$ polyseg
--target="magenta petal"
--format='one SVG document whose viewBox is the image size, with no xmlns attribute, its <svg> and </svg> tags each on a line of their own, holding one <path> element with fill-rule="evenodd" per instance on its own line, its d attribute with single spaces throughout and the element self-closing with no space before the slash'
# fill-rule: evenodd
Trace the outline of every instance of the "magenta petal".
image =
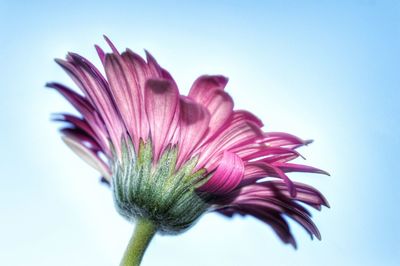
<svg viewBox="0 0 400 266">
<path fill-rule="evenodd" d="M 283 242 L 287 244 L 291 244 L 295 249 L 297 246 L 296 242 L 292 234 L 288 224 L 279 212 L 268 211 L 253 205 L 245 205 L 240 207 L 239 213 L 244 214 L 248 214 L 262 221 L 271 226 L 274 231 L 278 236 L 281 240 Z"/>
<path fill-rule="evenodd" d="M 287 172 L 302 172 L 315 173 L 324 174 L 329 176 L 330 175 L 329 173 L 325 171 L 314 167 L 303 165 L 291 163 L 280 163 L 276 162 L 278 163 L 274 163 L 274 165 L 282 170 L 282 171 Z"/>
<path fill-rule="evenodd" d="M 127 48 L 126 52 L 122 53 L 122 57 L 124 61 L 129 69 L 135 80 L 135 83 L 138 88 L 140 88 L 141 95 L 144 95 L 144 92 L 145 84 L 148 78 L 151 77 L 150 72 L 148 69 L 148 66 L 144 59 L 137 54 L 132 51 L 128 49 Z"/>
<path fill-rule="evenodd" d="M 258 151 L 255 151 L 251 153 L 247 154 L 242 158 L 245 160 L 253 160 L 258 158 L 263 157 L 263 159 L 268 158 L 268 159 L 276 157 L 278 155 L 290 155 L 294 157 L 293 159 L 299 156 L 301 156 L 297 151 L 290 149 L 283 148 L 279 147 L 273 147 L 265 146 L 263 147 L 261 146 Z"/>
<path fill-rule="evenodd" d="M 315 224 L 312 221 L 308 213 L 309 212 L 303 212 L 302 209 L 296 208 L 301 205 L 299 205 L 294 202 L 278 196 L 279 197 L 273 198 L 267 198 L 258 206 L 262 207 L 262 203 L 269 203 L 266 208 L 270 208 L 270 204 L 274 205 L 279 208 L 281 213 L 284 213 L 292 219 L 299 223 L 310 235 L 311 239 L 315 235 L 318 239 L 322 239 L 319 231 Z"/>
<path fill-rule="evenodd" d="M 119 55 L 119 53 L 117 49 L 113 43 L 111 41 L 106 35 L 103 35 L 104 38 L 107 43 L 110 47 L 114 54 Z"/>
<path fill-rule="evenodd" d="M 199 160 L 198 167 L 202 167 L 205 166 L 208 170 L 212 170 L 216 167 L 221 156 L 224 150 L 230 151 L 235 150 L 243 146 L 253 143 L 258 138 L 262 136 L 262 132 L 258 126 L 252 122 L 247 120 L 239 113 L 234 113 L 232 119 L 227 126 L 226 124 L 223 130 L 218 134 L 202 146 L 200 150 L 201 154 Z"/>
<path fill-rule="evenodd" d="M 96 111 L 95 110 L 91 103 L 86 100 L 85 98 L 74 91 L 63 85 L 58 83 L 47 83 L 46 86 L 50 88 L 52 88 L 56 90 L 64 96 L 77 110 L 79 112 L 85 117 L 86 116 L 91 116 L 93 111 L 94 112 Z"/>
<path fill-rule="evenodd" d="M 251 162 L 246 165 L 244 174 L 244 178 L 241 186 L 244 186 L 253 183 L 262 178 L 269 176 L 281 178 L 287 186 L 289 190 L 292 197 L 295 197 L 296 193 L 295 187 L 292 182 L 289 178 L 282 170 L 277 167 L 273 165 L 261 162 Z"/>
<path fill-rule="evenodd" d="M 312 142 L 313 141 L 307 140 L 303 140 L 291 134 L 286 133 L 282 132 L 267 132 L 269 133 L 265 133 L 265 136 L 262 142 L 267 144 L 271 146 L 278 146 L 290 148 L 297 148 L 301 146 L 306 145 Z"/>
<path fill-rule="evenodd" d="M 276 167 L 272 165 L 266 165 L 264 166 L 268 167 L 274 171 L 277 175 L 277 177 L 280 177 L 284 182 L 287 186 L 291 196 L 294 197 L 296 196 L 296 189 L 292 182 L 289 178 L 283 171 Z"/>
<path fill-rule="evenodd" d="M 234 113 L 237 118 L 243 120 L 250 122 L 251 122 L 256 125 L 260 128 L 262 128 L 264 125 L 260 119 L 253 114 L 247 111 L 243 110 L 236 110 Z"/>
<path fill-rule="evenodd" d="M 86 133 L 88 135 L 94 138 L 96 138 L 96 134 L 94 133 L 92 129 L 86 121 L 80 118 L 73 115 L 67 114 L 58 114 L 60 115 L 56 115 L 53 117 L 53 121 L 62 121 L 70 123 L 70 124 Z"/>
<path fill-rule="evenodd" d="M 102 148 L 98 145 L 97 141 L 83 131 L 77 128 L 75 128 L 65 127 L 60 130 L 63 135 L 79 143 L 94 152 L 98 152 L 102 151 Z"/>
<path fill-rule="evenodd" d="M 180 97 L 180 112 L 179 135 L 179 153 L 177 163 L 177 167 L 189 159 L 193 150 L 203 137 L 207 130 L 210 119 L 210 115 L 207 109 L 191 100 L 190 98 L 184 97 Z"/>
<path fill-rule="evenodd" d="M 328 205 L 322 194 L 312 187 L 299 183 L 293 183 L 298 192 L 295 198 L 290 196 L 286 185 L 280 181 L 265 181 L 263 182 L 249 185 L 236 190 L 220 198 L 223 200 L 218 203 L 222 206 L 227 206 L 230 211 L 225 213 L 223 208 L 221 213 L 231 216 L 235 213 L 252 215 L 259 219 L 264 221 L 274 227 L 278 226 L 276 219 L 269 219 L 272 215 L 280 217 L 284 215 L 296 221 L 309 233 L 311 237 L 316 236 L 319 240 L 321 237 L 319 231 L 310 218 L 311 214 L 306 208 L 297 202 L 304 203 L 319 210 L 321 205 L 329 206 Z M 289 227 L 279 227 L 282 233 L 290 233 Z"/>
<path fill-rule="evenodd" d="M 269 197 L 273 197 L 277 195 L 284 196 L 284 197 L 300 201 L 314 207 L 316 205 L 323 205 L 329 208 L 329 204 L 325 198 L 318 190 L 311 186 L 297 182 L 294 183 L 297 193 L 295 198 L 291 198 L 286 184 L 281 181 L 264 181 L 241 188 L 241 195 L 245 195 L 247 193 L 253 194 L 255 193 L 259 193 L 259 196 Z"/>
<path fill-rule="evenodd" d="M 108 144 L 108 140 L 109 138 L 108 131 L 105 129 L 103 121 L 94 108 L 84 97 L 64 86 L 58 83 L 49 83 L 45 85 L 56 90 L 61 94 L 72 104 L 88 123 L 96 136 L 92 136 L 97 139 L 98 139 L 99 143 L 104 149 L 105 153 L 109 153 Z"/>
<path fill-rule="evenodd" d="M 210 137 L 220 129 L 227 121 L 231 117 L 233 108 L 233 101 L 231 97 L 225 92 L 223 90 L 227 83 L 228 79 L 222 76 L 202 76 L 195 81 L 190 91 L 188 96 L 193 99 L 207 108 L 211 115 L 208 137 Z"/>
<path fill-rule="evenodd" d="M 211 90 L 223 90 L 228 82 L 228 78 L 219 75 L 217 76 L 203 75 L 196 79 L 191 88 L 188 96 L 194 99 L 197 98 L 202 97 L 201 94 Z"/>
<path fill-rule="evenodd" d="M 160 78 L 162 77 L 162 70 L 161 68 L 153 56 L 146 50 L 145 51 L 146 56 L 148 67 L 148 68 L 152 76 L 152 77 L 157 78 L 157 77 Z"/>
<path fill-rule="evenodd" d="M 81 158 L 95 169 L 101 173 L 107 181 L 111 182 L 111 173 L 109 167 L 92 151 L 88 148 L 83 145 L 70 137 L 64 136 L 63 141 Z"/>
<path fill-rule="evenodd" d="M 109 80 L 111 92 L 115 101 L 126 128 L 131 137 L 136 149 L 138 148 L 140 138 L 147 139 L 148 135 L 148 129 L 147 118 L 143 106 L 141 93 L 135 78 L 133 74 L 126 65 L 120 56 L 118 56 L 111 54 L 107 54 L 105 61 L 105 68 L 108 80 Z"/>
<path fill-rule="evenodd" d="M 105 61 L 105 53 L 101 48 L 100 46 L 96 45 L 95 44 L 95 48 L 100 59 L 104 67 Z"/>
<path fill-rule="evenodd" d="M 175 131 L 176 123 L 175 127 L 171 127 L 179 102 L 179 93 L 176 87 L 167 80 L 159 80 L 151 79 L 146 83 L 145 92 L 145 107 L 149 123 L 151 138 L 154 149 L 154 157 L 156 161 L 160 154 L 168 144 L 169 140 L 165 138 L 170 135 L 169 131 Z"/>
<path fill-rule="evenodd" d="M 215 172 L 211 174 L 211 178 L 202 186 L 198 190 L 216 194 L 225 194 L 230 192 L 236 188 L 241 181 L 243 177 L 244 170 L 244 166 L 243 162 L 236 154 L 228 152 L 224 152 L 222 159 L 218 167 L 216 168 Z"/>
<path fill-rule="evenodd" d="M 114 101 L 110 93 L 107 82 L 98 70 L 86 59 L 76 54 L 70 53 L 68 55 L 68 61 L 58 60 L 57 61 L 72 78 L 85 94 L 88 98 L 103 120 L 105 124 L 110 137 L 115 146 L 116 150 L 120 152 L 120 142 L 123 131 L 123 126 L 120 121 L 120 117 L 114 103 Z"/>
<path fill-rule="evenodd" d="M 259 179 L 269 176 L 273 176 L 274 172 L 270 169 L 265 167 L 265 164 L 261 162 L 250 162 L 245 165 L 244 178 L 244 182 L 247 184 L 253 183 L 257 181 Z"/>
</svg>

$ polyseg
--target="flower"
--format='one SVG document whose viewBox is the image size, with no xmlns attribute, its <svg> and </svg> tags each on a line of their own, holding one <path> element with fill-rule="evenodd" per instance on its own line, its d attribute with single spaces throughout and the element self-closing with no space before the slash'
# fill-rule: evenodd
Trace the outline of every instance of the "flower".
<svg viewBox="0 0 400 266">
<path fill-rule="evenodd" d="M 168 234 L 180 233 L 194 224 L 204 212 L 213 211 L 230 217 L 236 214 L 252 216 L 270 225 L 284 243 L 296 244 L 285 217 L 295 220 L 312 236 L 321 237 L 304 204 L 317 209 L 329 205 L 323 195 L 313 187 L 290 180 L 286 173 L 293 172 L 327 173 L 321 169 L 289 162 L 301 156 L 295 149 L 310 143 L 290 134 L 277 132 L 264 132 L 261 120 L 248 111 L 235 110 L 232 98 L 224 89 L 229 79 L 223 76 L 201 75 L 193 84 L 187 96 L 181 95 L 172 76 L 146 51 L 146 60 L 128 49 L 120 54 L 113 44 L 105 37 L 113 52 L 106 54 L 99 46 L 95 47 L 103 65 L 106 77 L 88 60 L 76 53 L 69 53 L 65 60 L 56 59 L 57 63 L 66 71 L 83 93 L 83 96 L 59 83 L 48 83 L 47 86 L 53 88 L 63 95 L 80 113 L 81 117 L 69 114 L 60 114 L 54 119 L 68 123 L 61 130 L 64 142 L 77 154 L 101 173 L 103 181 L 111 185 L 117 210 L 129 220 L 147 221 L 158 232 Z"/>
</svg>

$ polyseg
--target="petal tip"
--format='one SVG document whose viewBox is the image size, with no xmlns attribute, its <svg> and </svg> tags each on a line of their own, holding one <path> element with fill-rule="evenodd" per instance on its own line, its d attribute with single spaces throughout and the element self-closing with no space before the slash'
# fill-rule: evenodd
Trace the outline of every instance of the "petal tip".
<svg viewBox="0 0 400 266">
<path fill-rule="evenodd" d="M 119 53 L 117 49 L 110 39 L 104 34 L 103 33 L 103 37 L 111 49 L 113 53 L 120 55 L 119 54 Z"/>
</svg>

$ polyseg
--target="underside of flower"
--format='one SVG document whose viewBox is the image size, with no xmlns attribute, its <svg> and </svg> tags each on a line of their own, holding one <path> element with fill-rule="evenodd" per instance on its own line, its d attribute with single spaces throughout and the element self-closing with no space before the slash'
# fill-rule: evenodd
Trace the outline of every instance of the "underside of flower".
<svg viewBox="0 0 400 266">
<path fill-rule="evenodd" d="M 159 232 L 173 234 L 181 232 L 188 228 L 206 211 L 214 211 L 229 217 L 236 215 L 250 215 L 270 225 L 284 243 L 296 244 L 286 219 L 290 218 L 296 221 L 312 236 L 320 237 L 320 233 L 310 218 L 312 214 L 305 208 L 305 204 L 318 210 L 329 204 L 321 193 L 311 186 L 292 181 L 286 174 L 291 172 L 328 173 L 316 168 L 291 162 L 301 156 L 297 149 L 312 142 L 281 132 L 264 132 L 261 120 L 248 111 L 235 110 L 232 98 L 225 90 L 228 78 L 218 75 L 205 75 L 198 78 L 193 84 L 187 96 L 181 95 L 172 76 L 146 51 L 146 60 L 128 49 L 121 54 L 106 37 L 112 52 L 107 54 L 96 45 L 96 49 L 105 70 L 105 76 L 88 60 L 74 53 L 68 53 L 66 60 L 55 60 L 69 74 L 84 94 L 79 94 L 59 83 L 49 83 L 48 87 L 56 89 L 77 109 L 81 116 L 61 114 L 55 120 L 66 122 L 67 126 L 61 129 L 65 143 L 82 158 L 101 173 L 103 179 L 111 185 L 118 212 L 129 220 L 143 219 L 151 222 Z"/>
<path fill-rule="evenodd" d="M 129 220 L 145 219 L 151 221 L 161 233 L 175 234 L 183 231 L 191 226 L 209 207 L 208 201 L 206 193 L 196 193 L 195 188 L 204 178 L 205 169 L 194 171 L 198 158 L 194 157 L 176 170 L 177 155 L 178 153 L 177 146 L 169 147 L 165 150 L 156 164 L 153 163 L 153 155 L 151 142 L 150 140 L 145 143 L 141 140 L 137 156 L 131 141 L 124 141 L 122 147 L 122 158 L 114 160 L 112 164 L 112 186 L 114 193 L 115 202 L 119 213 Z"/>
</svg>

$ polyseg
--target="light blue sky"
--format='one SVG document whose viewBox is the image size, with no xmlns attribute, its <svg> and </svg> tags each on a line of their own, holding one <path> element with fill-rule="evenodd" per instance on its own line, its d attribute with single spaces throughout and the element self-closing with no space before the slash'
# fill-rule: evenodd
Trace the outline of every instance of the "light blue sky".
<svg viewBox="0 0 400 266">
<path fill-rule="evenodd" d="M 346 266 L 393 265 L 400 260 L 399 172 L 400 126 L 400 2 L 364 0 L 354 1 L 169 1 L 119 1 L 104 3 L 100 1 L 45 1 L 39 2 L 0 0 L 0 160 L 1 164 L 0 189 L 0 264 L 9 266 L 20 265 L 117 265 L 133 228 L 115 212 L 109 190 L 98 182 L 97 173 L 71 153 L 60 140 L 56 125 L 49 121 L 50 113 L 73 110 L 62 98 L 43 86 L 48 81 L 59 81 L 72 85 L 71 81 L 53 61 L 54 57 L 63 57 L 67 51 L 75 51 L 93 60 L 99 65 L 92 44 L 98 43 L 105 47 L 101 34 L 106 33 L 120 49 L 129 47 L 141 53 L 145 47 L 173 74 L 182 91 L 187 91 L 192 81 L 200 74 L 223 74 L 231 78 L 228 88 L 239 108 L 249 109 L 263 119 L 268 131 L 287 131 L 305 138 L 315 138 L 315 143 L 302 150 L 309 163 L 329 171 L 333 177 L 293 174 L 294 179 L 315 185 L 328 197 L 332 207 L 314 215 L 323 237 L 322 241 L 311 241 L 298 225 L 291 223 L 299 244 L 297 251 L 280 243 L 269 227 L 251 218 L 227 220 L 215 214 L 206 215 L 192 230 L 178 237 L 156 237 L 145 257 L 143 265 L 269 265 Z"/>
</svg>

